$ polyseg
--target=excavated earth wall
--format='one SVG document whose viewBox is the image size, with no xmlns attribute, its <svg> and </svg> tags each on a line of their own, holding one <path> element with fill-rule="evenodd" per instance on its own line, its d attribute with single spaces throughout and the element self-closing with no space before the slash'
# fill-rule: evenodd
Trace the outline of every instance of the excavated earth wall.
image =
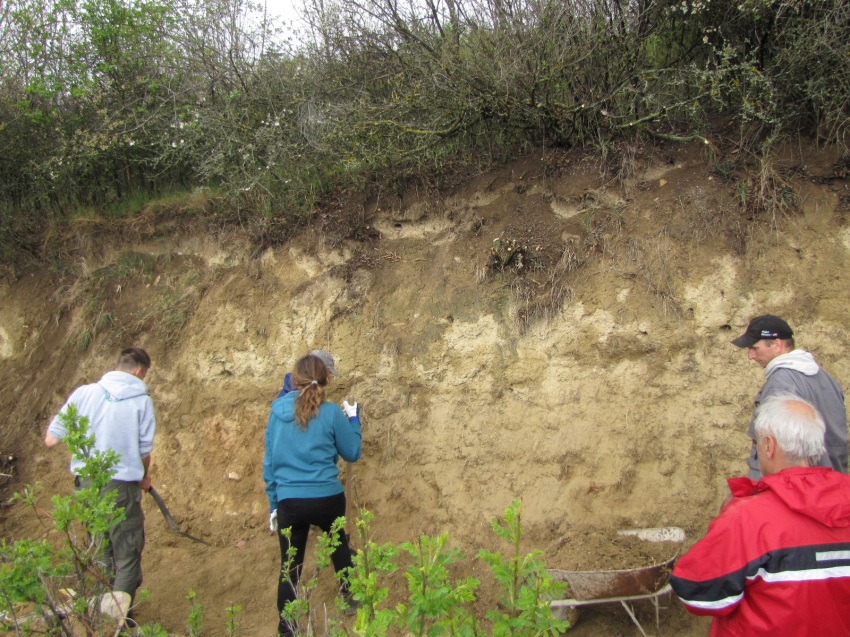
<svg viewBox="0 0 850 637">
<path fill-rule="evenodd" d="M 90 277 L 137 254 L 148 266 L 114 284 L 99 286 L 94 310 L 75 278 L 36 268 L 0 284 L 0 452 L 16 456 L 14 485 L 42 482 L 42 507 L 49 509 L 49 494 L 71 492 L 66 450 L 42 447 L 45 426 L 75 385 L 96 381 L 128 339 L 149 351 L 155 363 L 147 378 L 159 423 L 152 468 L 155 485 L 184 529 L 215 544 L 211 549 L 169 533 L 151 500 L 146 500 L 145 584 L 152 596 L 137 609 L 140 623 L 160 622 L 169 632 L 185 632 L 189 588 L 206 610 L 205 635 L 224 635 L 224 607 L 240 605 L 240 635 L 273 636 L 278 543 L 267 529 L 268 509 L 261 472 L 264 431 L 270 403 L 296 358 L 317 347 L 333 352 L 341 375 L 328 391 L 331 401 L 357 400 L 363 408 L 363 458 L 343 469 L 351 516 L 358 505 L 372 510 L 375 541 L 400 542 L 444 532 L 470 557 L 481 547 L 503 548 L 489 524 L 513 500 L 522 498 L 527 548 L 544 549 L 551 568 L 593 568 L 600 554 L 587 543 L 599 534 L 621 528 L 680 526 L 692 541 L 701 536 L 724 496 L 726 478 L 744 474 L 749 445 L 746 429 L 763 372 L 730 342 L 755 314 L 779 313 L 795 328 L 798 346 L 810 351 L 844 388 L 850 386 L 848 283 L 850 256 L 846 179 L 832 178 L 830 148 L 790 152 L 776 162 L 796 194 L 797 209 L 755 208 L 743 198 L 746 174 L 730 182 L 709 163 L 704 148 L 670 147 L 640 154 L 629 179 L 613 180 L 596 162 L 569 155 L 520 160 L 437 197 L 374 200 L 363 203 L 371 241 L 333 241 L 318 226 L 281 247 L 253 256 L 244 238 L 191 232 L 129 244 L 106 238 L 78 242 L 77 266 Z M 620 606 L 590 609 L 573 630 L 576 635 L 638 635 Z M 31 512 L 18 503 L 2 511 L 5 537 L 58 537 Z M 689 617 L 673 599 L 662 613 L 661 635 L 706 635 L 708 621 Z M 460 570 L 483 579 L 482 607 L 495 605 L 496 593 L 480 562 L 472 559 Z M 324 573 L 316 603 L 332 603 L 333 580 Z M 400 571 L 388 579 L 396 602 L 406 581 Z M 648 603 L 637 609 L 647 628 L 655 615 Z M 81 334 L 96 320 L 87 349 L 81 352 Z M 511 256 L 512 239 L 524 249 Z"/>
</svg>

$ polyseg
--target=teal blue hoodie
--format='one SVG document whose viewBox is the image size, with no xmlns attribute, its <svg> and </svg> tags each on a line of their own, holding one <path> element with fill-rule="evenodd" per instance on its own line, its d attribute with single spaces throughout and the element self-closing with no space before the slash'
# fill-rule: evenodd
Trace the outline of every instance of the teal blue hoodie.
<svg viewBox="0 0 850 637">
<path fill-rule="evenodd" d="M 295 400 L 300 396 L 300 391 L 292 391 L 273 401 L 265 437 L 265 453 L 263 465 L 263 474 L 271 511 L 275 510 L 280 500 L 291 498 L 314 498 L 331 496 L 345 491 L 338 477 L 337 461 L 340 456 L 348 462 L 356 462 L 361 456 L 361 426 L 358 418 L 348 419 L 337 404 L 326 402 L 320 405 L 318 415 L 309 421 L 306 431 L 299 429 L 295 421 Z"/>
</svg>

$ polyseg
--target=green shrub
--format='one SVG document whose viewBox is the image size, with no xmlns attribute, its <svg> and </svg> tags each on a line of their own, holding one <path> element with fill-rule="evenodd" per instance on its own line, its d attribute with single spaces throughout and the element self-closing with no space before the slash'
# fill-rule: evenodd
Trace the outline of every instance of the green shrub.
<svg viewBox="0 0 850 637">
<path fill-rule="evenodd" d="M 492 521 L 493 530 L 510 545 L 510 555 L 503 558 L 501 553 L 481 550 L 478 555 L 489 567 L 502 592 L 499 609 L 490 609 L 485 612 L 489 624 L 478 617 L 480 609 L 476 607 L 479 580 L 469 577 L 454 579 L 450 572 L 463 566 L 464 556 L 457 548 L 448 548 L 448 533 L 437 537 L 421 536 L 418 540 L 396 546 L 391 543 L 378 545 L 371 538 L 372 514 L 362 509 L 356 522 L 361 547 L 353 558 L 354 566 L 347 575 L 351 592 L 359 604 L 353 632 L 362 637 L 384 637 L 394 625 L 417 637 L 476 637 L 488 634 L 498 637 L 538 637 L 563 631 L 570 623 L 554 619 L 550 612 L 550 601 L 564 594 L 564 583 L 551 580 L 539 550 L 523 555 L 520 549 L 522 534 L 520 501 L 515 501 L 506 509 L 503 523 L 497 518 Z M 310 594 L 315 588 L 319 570 L 328 567 L 335 542 L 321 533 L 317 550 L 317 570 L 313 577 L 299 583 L 298 600 L 288 603 L 284 616 L 301 636 L 308 634 L 307 626 L 311 625 Z M 400 551 L 409 555 L 413 561 L 404 571 L 408 588 L 405 601 L 392 608 L 385 605 L 391 591 L 384 578 L 395 572 Z M 330 618 L 325 634 L 338 635 L 345 631 L 339 619 Z M 336 521 L 331 537 L 344 526 L 344 517 Z M 283 577 L 288 571 L 288 566 L 283 566 Z"/>
<path fill-rule="evenodd" d="M 72 622 L 81 622 L 94 636 L 114 632 L 114 621 L 99 614 L 98 598 L 109 590 L 110 574 L 99 560 L 108 529 L 123 519 L 123 510 L 115 507 L 115 492 L 101 493 L 113 474 L 119 457 L 112 451 L 101 452 L 94 449 L 94 437 L 89 433 L 87 417 L 80 417 L 73 404 L 60 417 L 68 433 L 64 439 L 74 459 L 85 462 L 77 473 L 91 485 L 68 496 L 57 495 L 52 498 L 53 508 L 50 518 L 62 537 L 62 545 L 55 547 L 46 541 L 40 542 L 24 539 L 9 543 L 5 538 L 0 549 L 10 557 L 0 565 L 0 609 L 11 613 L 17 631 L 22 627 L 34 628 L 29 621 L 14 617 L 15 604 L 32 603 L 50 632 L 73 637 Z M 13 499 L 21 500 L 39 512 L 35 504 L 36 488 L 27 486 L 22 494 L 16 493 Z"/>
</svg>

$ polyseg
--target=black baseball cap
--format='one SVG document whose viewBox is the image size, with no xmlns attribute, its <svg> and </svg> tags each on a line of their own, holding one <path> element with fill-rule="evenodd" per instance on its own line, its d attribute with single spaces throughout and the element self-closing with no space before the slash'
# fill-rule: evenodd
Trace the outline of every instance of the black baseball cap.
<svg viewBox="0 0 850 637">
<path fill-rule="evenodd" d="M 750 322 L 745 333 L 730 342 L 740 348 L 749 348 L 761 339 L 791 339 L 794 333 L 786 321 L 776 316 L 772 315 L 764 315 L 753 318 Z"/>
</svg>

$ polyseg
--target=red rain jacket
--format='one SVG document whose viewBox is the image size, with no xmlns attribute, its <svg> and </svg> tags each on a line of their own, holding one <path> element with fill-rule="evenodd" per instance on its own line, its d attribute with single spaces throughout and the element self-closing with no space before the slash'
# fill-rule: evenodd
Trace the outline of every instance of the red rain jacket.
<svg viewBox="0 0 850 637">
<path fill-rule="evenodd" d="M 756 482 L 745 477 L 728 480 L 734 499 L 710 524 L 706 535 L 678 560 L 670 579 L 672 587 L 691 613 L 715 616 L 709 635 L 751 637 L 765 635 L 795 637 L 850 635 L 850 476 L 822 467 L 786 469 Z"/>
</svg>

